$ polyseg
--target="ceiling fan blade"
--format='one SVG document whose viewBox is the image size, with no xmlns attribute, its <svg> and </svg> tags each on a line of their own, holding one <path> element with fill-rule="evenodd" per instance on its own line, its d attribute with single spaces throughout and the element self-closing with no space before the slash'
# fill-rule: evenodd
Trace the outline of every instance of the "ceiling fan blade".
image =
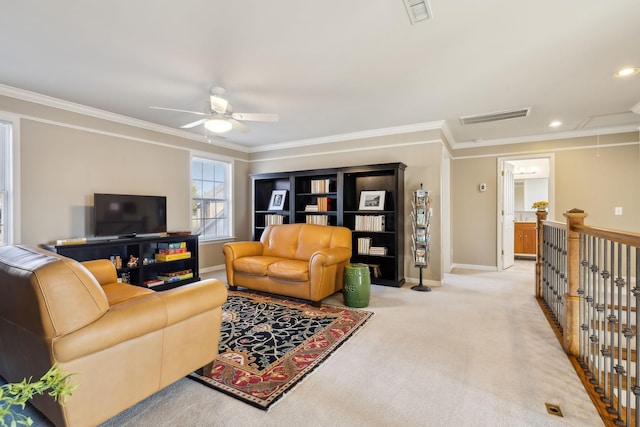
<svg viewBox="0 0 640 427">
<path fill-rule="evenodd" d="M 209 113 L 199 112 L 187 110 L 178 109 L 162 107 L 150 106 L 149 108 L 153 109 L 162 110 L 172 111 L 188 113 L 200 115 L 205 115 L 207 116 L 211 114 Z"/>
<path fill-rule="evenodd" d="M 218 96 L 211 95 L 210 98 L 210 102 L 212 111 L 222 114 L 226 112 L 228 104 L 228 101 Z"/>
<path fill-rule="evenodd" d="M 279 121 L 279 114 L 253 113 L 232 113 L 231 117 L 237 120 L 256 121 L 271 122 L 275 122 Z"/>
<path fill-rule="evenodd" d="M 201 124 L 206 122 L 209 119 L 199 119 L 199 120 L 189 123 L 180 127 L 183 129 L 187 129 L 195 127 Z"/>
<path fill-rule="evenodd" d="M 249 132 L 250 129 L 245 125 L 238 121 L 232 118 L 228 119 L 227 120 L 233 125 L 233 129 L 236 130 L 243 132 Z"/>
</svg>

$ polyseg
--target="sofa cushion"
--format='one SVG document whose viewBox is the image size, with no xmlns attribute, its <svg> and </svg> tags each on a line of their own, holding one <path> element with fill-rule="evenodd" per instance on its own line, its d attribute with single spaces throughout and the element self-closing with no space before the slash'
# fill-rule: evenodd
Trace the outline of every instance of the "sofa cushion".
<svg viewBox="0 0 640 427">
<path fill-rule="evenodd" d="M 309 273 L 309 261 L 291 260 L 280 260 L 269 265 L 267 271 L 267 276 L 277 279 L 306 282 L 310 280 Z"/>
<path fill-rule="evenodd" d="M 272 226 L 267 228 L 261 237 L 261 241 L 263 245 L 262 256 L 272 256 L 282 258 L 291 259 L 295 258 L 299 243 L 299 236 L 302 226 L 307 224 L 287 224 L 284 226 Z"/>
<path fill-rule="evenodd" d="M 233 266 L 236 271 L 247 274 L 261 275 L 265 276 L 269 265 L 282 260 L 282 258 L 269 256 L 249 256 L 236 259 L 233 263 Z"/>
<path fill-rule="evenodd" d="M 332 247 L 331 242 L 331 238 L 333 233 L 336 228 L 317 225 L 313 226 L 301 227 L 298 236 L 295 253 L 291 258 L 308 261 L 315 252 L 319 250 Z"/>
</svg>

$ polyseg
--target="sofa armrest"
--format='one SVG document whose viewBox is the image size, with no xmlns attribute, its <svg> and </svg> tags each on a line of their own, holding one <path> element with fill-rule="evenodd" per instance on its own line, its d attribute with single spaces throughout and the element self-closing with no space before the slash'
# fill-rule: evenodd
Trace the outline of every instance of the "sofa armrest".
<svg viewBox="0 0 640 427">
<path fill-rule="evenodd" d="M 227 291 L 223 283 L 214 279 L 194 283 L 162 292 L 154 292 L 137 297 L 112 306 L 101 318 L 90 324 L 67 335 L 61 337 L 53 343 L 53 352 L 57 361 L 64 362 L 76 359 L 156 331 L 160 331 L 166 327 L 201 313 L 221 306 L 227 298 Z"/>
<path fill-rule="evenodd" d="M 258 256 L 263 254 L 263 246 L 261 242 L 251 241 L 227 243 L 223 246 L 223 251 L 225 258 L 225 266 L 228 286 L 235 286 L 234 277 L 234 272 L 233 261 L 239 258 L 249 256 Z"/>
<path fill-rule="evenodd" d="M 57 362 L 68 362 L 97 352 L 145 335 L 152 332 L 162 330 L 167 323 L 167 315 L 164 304 L 157 293 L 150 293 L 112 306 L 104 315 L 97 320 L 71 333 L 60 337 L 52 343 L 52 352 Z"/>
<path fill-rule="evenodd" d="M 159 292 L 158 294 L 164 303 L 167 311 L 167 325 L 172 325 L 184 320 L 197 314 L 222 306 L 226 301 L 228 296 L 228 292 L 224 283 L 216 279 L 207 279 L 190 284 L 181 286 L 167 291 Z"/>
<path fill-rule="evenodd" d="M 111 261 L 104 259 L 98 259 L 96 260 L 85 261 L 81 263 L 84 267 L 88 269 L 90 273 L 94 276 L 100 285 L 103 286 L 106 284 L 117 282 L 117 272 L 115 267 Z"/>
<path fill-rule="evenodd" d="M 262 255 L 263 251 L 263 246 L 261 242 L 253 241 L 245 241 L 241 242 L 226 243 L 223 247 L 223 252 L 227 260 L 228 259 L 234 260 L 241 257 L 250 256 L 257 256 Z"/>
<path fill-rule="evenodd" d="M 330 248 L 321 249 L 313 253 L 310 259 L 310 271 L 316 266 L 325 266 L 332 265 L 347 261 L 351 258 L 352 252 L 351 248 L 343 247 L 336 247 Z"/>
</svg>

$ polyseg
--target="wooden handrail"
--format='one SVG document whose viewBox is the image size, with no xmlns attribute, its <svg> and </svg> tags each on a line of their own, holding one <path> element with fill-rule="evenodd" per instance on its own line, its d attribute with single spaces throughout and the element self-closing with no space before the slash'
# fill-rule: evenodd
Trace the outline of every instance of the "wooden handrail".
<svg viewBox="0 0 640 427">
<path fill-rule="evenodd" d="M 584 225 L 576 225 L 571 227 L 571 231 L 579 232 L 584 234 L 609 240 L 613 242 L 620 243 L 635 247 L 640 247 L 640 234 L 638 233 L 623 232 L 616 230 L 605 228 L 589 226 L 582 224 Z"/>
</svg>

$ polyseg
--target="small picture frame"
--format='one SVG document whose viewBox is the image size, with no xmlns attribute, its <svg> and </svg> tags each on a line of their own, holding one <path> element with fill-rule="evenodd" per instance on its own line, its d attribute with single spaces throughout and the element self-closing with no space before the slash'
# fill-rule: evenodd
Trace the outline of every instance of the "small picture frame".
<svg viewBox="0 0 640 427">
<path fill-rule="evenodd" d="M 382 190 L 383 191 L 361 191 L 360 196 L 359 210 L 384 210 L 385 198 L 386 191 Z"/>
<path fill-rule="evenodd" d="M 287 190 L 273 190 L 272 193 L 269 205 L 268 210 L 283 210 L 287 193 Z"/>
</svg>

